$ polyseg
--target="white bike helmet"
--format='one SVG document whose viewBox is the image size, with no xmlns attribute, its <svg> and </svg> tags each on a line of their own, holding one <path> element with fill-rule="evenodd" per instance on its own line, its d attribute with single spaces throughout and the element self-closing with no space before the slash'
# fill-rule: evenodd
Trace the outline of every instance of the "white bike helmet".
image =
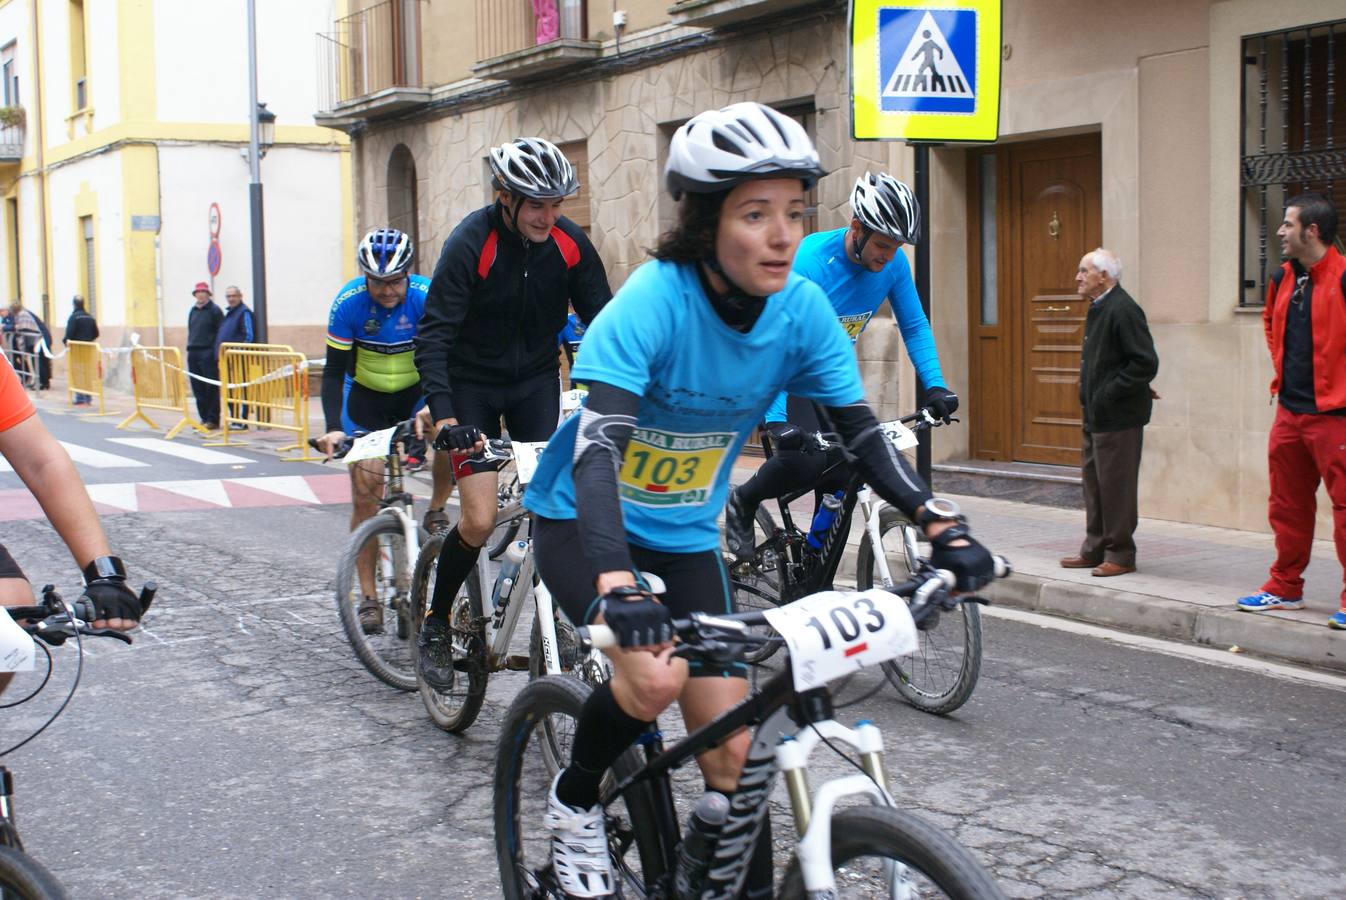
<svg viewBox="0 0 1346 900">
<path fill-rule="evenodd" d="M 857 180 L 850 201 L 854 215 L 867 229 L 908 244 L 918 244 L 921 237 L 921 212 L 919 204 L 911 190 L 904 184 L 886 173 L 867 174 Z"/>
<path fill-rule="evenodd" d="M 539 138 L 522 138 L 491 149 L 489 153 L 489 166 L 500 187 L 519 197 L 535 199 L 559 199 L 575 194 L 579 189 L 579 183 L 573 166 L 559 149 L 549 141 Z"/>
<path fill-rule="evenodd" d="M 369 231 L 361 241 L 357 251 L 357 263 L 363 272 L 376 278 L 388 279 L 406 273 L 412 265 L 414 246 L 410 238 L 398 229 L 383 228 Z"/>
<path fill-rule="evenodd" d="M 809 187 L 826 174 L 820 164 L 818 153 L 803 127 L 793 119 L 765 105 L 754 102 L 741 102 L 727 107 L 698 114 L 679 128 L 671 140 L 665 174 L 667 187 L 677 200 L 683 192 L 708 193 L 727 191 L 744 181 L 755 178 L 797 176 Z"/>
</svg>

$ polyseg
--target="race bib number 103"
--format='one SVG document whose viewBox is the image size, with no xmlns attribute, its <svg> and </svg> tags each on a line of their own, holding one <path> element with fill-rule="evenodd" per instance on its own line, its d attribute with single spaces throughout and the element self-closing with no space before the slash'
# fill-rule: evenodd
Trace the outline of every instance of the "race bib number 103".
<svg viewBox="0 0 1346 900">
<path fill-rule="evenodd" d="M 914 652 L 918 646 L 917 630 L 905 601 L 882 589 L 872 589 L 861 593 L 830 591 L 814 594 L 782 607 L 765 610 L 766 620 L 785 640 L 790 653 L 794 684 L 797 690 L 806 690 L 818 687 L 865 666 L 875 665 Z"/>
<path fill-rule="evenodd" d="M 619 492 L 623 499 L 639 505 L 657 507 L 684 505 L 703 505 L 708 502 L 719 471 L 724 464 L 736 437 L 733 432 L 690 434 L 675 433 L 637 427 L 627 448 L 619 478 Z"/>
</svg>

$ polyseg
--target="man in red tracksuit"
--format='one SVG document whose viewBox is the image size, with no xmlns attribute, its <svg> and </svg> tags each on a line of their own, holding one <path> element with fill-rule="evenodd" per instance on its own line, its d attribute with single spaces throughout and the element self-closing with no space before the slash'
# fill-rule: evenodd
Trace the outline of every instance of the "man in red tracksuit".
<svg viewBox="0 0 1346 900">
<path fill-rule="evenodd" d="M 1287 260 L 1269 283 L 1263 321 L 1275 373 L 1269 390 L 1280 399 L 1269 437 L 1268 459 L 1270 480 L 1269 519 L 1275 538 L 1277 556 L 1261 592 L 1237 600 L 1238 609 L 1252 612 L 1303 608 L 1303 571 L 1310 559 L 1316 508 L 1315 494 L 1320 481 L 1324 482 L 1333 505 L 1333 535 L 1339 560 L 1346 570 L 1346 446 L 1346 261 L 1332 245 L 1337 233 L 1338 213 L 1329 198 L 1317 193 L 1304 193 L 1288 201 L 1278 234 Z M 1331 628 L 1346 629 L 1346 594 L 1343 590 L 1340 608 L 1328 622 Z"/>
</svg>

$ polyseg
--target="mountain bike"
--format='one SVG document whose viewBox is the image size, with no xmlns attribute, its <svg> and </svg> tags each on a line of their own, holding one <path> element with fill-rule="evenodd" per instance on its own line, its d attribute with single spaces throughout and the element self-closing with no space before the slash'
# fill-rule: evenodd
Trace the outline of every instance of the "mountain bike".
<svg viewBox="0 0 1346 900">
<path fill-rule="evenodd" d="M 666 750 L 656 724 L 620 757 L 606 777 L 601 796 L 614 872 L 626 897 L 739 897 L 757 840 L 771 840 L 764 827 L 775 775 L 783 771 L 798 841 L 777 895 L 785 898 L 946 896 L 958 900 L 997 898 L 1004 896 L 976 857 L 941 830 L 896 807 L 888 786 L 881 733 L 873 723 L 861 722 L 851 729 L 836 722 L 828 684 L 864 667 L 895 658 L 914 647 L 920 628 L 977 598 L 952 595 L 953 575 L 921 563 L 911 579 L 890 588 L 854 593 L 826 591 L 778 608 L 719 616 L 700 613 L 672 623 L 679 643 L 676 655 L 722 664 L 765 642 L 782 643 L 789 647 L 788 664 L 756 693 Z M 510 707 L 497 746 L 494 792 L 495 844 L 506 900 L 562 896 L 551 865 L 549 837 L 543 826 L 551 775 L 528 750 L 541 723 L 562 716 L 578 718 L 590 688 L 575 679 L 548 677 L 527 684 Z M 676 889 L 680 830 L 669 774 L 742 729 L 756 727 L 728 815 L 710 852 L 706 879 L 689 894 Z M 849 760 L 836 745 L 842 743 L 858 754 L 857 773 L 830 778 L 810 790 L 809 759 L 820 744 Z M 614 646 L 613 634 L 603 625 L 578 630 L 582 639 L 596 648 Z M 997 557 L 997 575 L 1009 574 L 1008 564 Z M 858 800 L 869 803 L 839 810 L 839 802 Z"/>
<path fill-rule="evenodd" d="M 831 588 L 846 549 L 852 516 L 857 507 L 864 527 L 856 553 L 856 588 L 889 587 L 909 574 L 929 549 L 923 533 L 905 514 L 876 499 L 857 475 L 844 487 L 840 510 L 818 548 L 809 543 L 809 533 L 796 526 L 788 504 L 814 490 L 811 486 L 777 498 L 781 522 L 778 526 L 764 504 L 757 509 L 753 555 L 745 560 L 726 559 L 738 609 L 761 609 L 784 604 L 811 593 Z M 941 617 L 937 626 L 921 631 L 917 648 L 911 655 L 882 664 L 886 676 L 906 702 L 924 711 L 943 716 L 961 707 L 971 696 L 979 676 L 982 659 L 982 630 L 980 612 L 975 605 L 963 605 Z M 915 445 L 915 432 L 940 426 L 942 421 L 925 410 L 879 426 L 899 451 Z M 824 434 L 810 435 L 813 452 L 822 452 L 842 446 Z M 759 661 L 775 651 L 775 645 L 765 645 L 748 661 Z M 764 432 L 761 443 L 768 457 L 773 454 L 770 439 Z M 823 479 L 845 463 L 838 463 L 823 471 Z"/>
<path fill-rule="evenodd" d="M 47 729 L 66 708 L 78 688 L 83 670 L 83 653 L 82 636 L 111 637 L 129 644 L 133 641 L 129 635 L 110 629 L 95 629 L 86 624 L 95 618 L 93 603 L 83 598 L 69 608 L 52 585 L 46 585 L 40 605 L 0 608 L 0 617 L 11 619 L 30 635 L 54 646 L 59 646 L 71 637 L 75 637 L 78 649 L 76 674 L 66 698 L 44 724 L 26 738 L 0 753 L 0 758 L 25 745 Z M 14 805 L 14 779 L 9 768 L 0 765 L 0 898 L 7 900 L 64 900 L 68 894 L 48 869 L 26 853 L 18 830 Z M 38 687 L 20 700 L 5 703 L 3 708 L 11 708 L 31 700 L 41 692 L 50 681 L 53 661 L 49 650 L 34 640 L 34 646 L 43 650 L 47 659 L 47 672 Z M 145 585 L 140 595 L 142 614 L 149 608 L 157 588 L 151 581 Z M 3 662 L 10 662 L 8 657 L 0 663 L 0 671 L 12 671 Z"/>
<path fill-rule="evenodd" d="M 515 539 L 526 516 L 519 504 L 523 494 L 523 487 L 512 463 L 505 463 L 499 471 L 497 481 L 497 500 L 498 510 L 517 509 L 521 513 L 516 516 L 498 516 L 496 525 L 484 546 L 487 556 L 496 560 Z M 579 388 L 561 392 L 560 403 L 560 415 L 562 420 L 579 408 L 587 392 Z"/>
<path fill-rule="evenodd" d="M 437 727 L 459 734 L 471 726 L 481 710 L 489 674 L 502 671 L 528 671 L 530 679 L 547 674 L 566 674 L 593 682 L 607 677 L 607 665 L 599 653 L 581 650 L 573 626 L 554 604 L 551 593 L 535 574 L 531 535 L 525 540 L 516 541 L 521 558 L 509 584 L 487 595 L 482 586 L 490 584 L 487 558 L 483 553 L 454 601 L 450 614 L 455 675 L 453 686 L 442 693 L 418 677 L 418 687 L 427 710 Z M 423 546 L 417 559 L 412 584 L 413 631 L 418 631 L 431 597 L 444 535 L 435 535 Z M 521 486 L 525 487 L 532 477 L 545 444 L 491 440 L 477 458 L 484 461 L 513 460 Z M 548 763 L 558 770 L 568 752 L 569 733 L 554 723 L 546 723 Z M 530 592 L 534 600 L 534 611 L 528 656 L 509 653 Z M 517 500 L 498 513 L 497 523 L 509 518 L 525 521 L 529 515 Z"/>
<path fill-rule="evenodd" d="M 414 436 L 414 420 L 408 420 L 388 429 L 347 437 L 332 455 L 350 465 L 382 458 L 385 486 L 378 512 L 359 524 L 351 533 L 338 565 L 335 597 L 342 627 L 354 652 L 371 674 L 390 686 L 405 691 L 416 690 L 416 656 L 410 596 L 416 553 L 428 536 L 415 517 L 413 496 L 405 490 L 402 446 Z M 360 621 L 359 608 L 366 593 L 358 573 L 361 563 L 368 566 L 374 594 L 385 622 L 369 634 Z M 316 440 L 308 442 L 316 448 Z"/>
</svg>

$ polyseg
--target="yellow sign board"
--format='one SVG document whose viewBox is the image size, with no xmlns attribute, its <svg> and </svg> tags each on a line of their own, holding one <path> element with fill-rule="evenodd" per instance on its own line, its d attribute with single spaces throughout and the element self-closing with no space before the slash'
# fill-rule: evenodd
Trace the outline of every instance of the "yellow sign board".
<svg viewBox="0 0 1346 900">
<path fill-rule="evenodd" d="M 992 142 L 998 138 L 1001 44 L 1001 0 L 851 0 L 851 62 L 852 136 L 858 140 L 887 139 L 941 142 Z"/>
</svg>

